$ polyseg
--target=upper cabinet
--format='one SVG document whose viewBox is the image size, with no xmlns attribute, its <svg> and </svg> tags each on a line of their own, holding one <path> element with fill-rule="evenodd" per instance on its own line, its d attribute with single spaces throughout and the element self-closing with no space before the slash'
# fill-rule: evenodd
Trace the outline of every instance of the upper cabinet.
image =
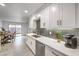
<svg viewBox="0 0 79 59">
<path fill-rule="evenodd" d="M 50 29 L 58 28 L 60 25 L 60 4 L 52 4 L 49 9 L 50 10 L 49 13 L 50 21 L 49 19 L 50 23 Z"/>
<path fill-rule="evenodd" d="M 42 10 L 39 14 L 41 15 L 40 18 L 40 28 L 53 29 L 57 28 L 55 29 L 61 29 L 59 28 L 64 29 L 68 29 L 75 28 L 75 4 L 73 3 L 62 3 L 64 4 L 60 3 L 56 3 L 52 4 L 46 8 Z M 32 28 L 35 28 L 36 26 L 33 19 L 32 19 L 30 25 L 31 23 L 30 27 Z M 79 17 L 77 17 L 77 21 L 79 18 Z M 78 26 L 79 24 L 79 23 L 77 24 Z M 79 7 L 78 6 L 78 8 L 79 8 Z M 79 14 L 79 11 L 78 12 Z"/>
<path fill-rule="evenodd" d="M 34 23 L 31 21 L 34 21 L 30 18 L 29 24 L 29 28 L 32 28 L 34 26 L 32 24 Z"/>
<path fill-rule="evenodd" d="M 36 24 L 35 19 L 36 21 L 39 17 L 40 21 L 40 28 L 44 28 L 49 29 L 49 7 L 46 8 L 39 13 L 34 16 L 36 17 L 32 17 L 30 20 L 29 27 L 33 29 L 35 29 L 36 28 Z"/>
<path fill-rule="evenodd" d="M 49 29 L 49 7 L 46 8 L 39 13 L 41 14 L 40 21 L 40 27 L 43 28 Z"/>
<path fill-rule="evenodd" d="M 75 28 L 75 4 L 73 3 L 64 3 L 63 6 L 63 17 L 62 22 L 63 28 L 67 29 L 68 28 Z"/>
<path fill-rule="evenodd" d="M 29 28 L 34 29 L 36 29 L 36 20 L 37 20 L 36 16 L 34 16 L 30 18 L 29 24 Z"/>
<path fill-rule="evenodd" d="M 49 14 L 50 18 L 50 28 L 52 29 L 56 28 L 61 29 L 68 29 L 75 28 L 75 4 L 71 3 L 67 4 L 68 3 L 64 4 L 52 4 L 52 6 L 50 8 L 50 16 Z"/>
<path fill-rule="evenodd" d="M 52 4 L 52 5 L 48 7 L 41 11 L 43 12 L 39 13 L 41 14 L 40 21 L 41 19 L 41 28 L 52 29 L 57 28 L 61 25 L 60 21 L 61 22 L 60 18 L 62 18 L 62 7 L 61 9 L 62 5 L 60 4 Z"/>
</svg>

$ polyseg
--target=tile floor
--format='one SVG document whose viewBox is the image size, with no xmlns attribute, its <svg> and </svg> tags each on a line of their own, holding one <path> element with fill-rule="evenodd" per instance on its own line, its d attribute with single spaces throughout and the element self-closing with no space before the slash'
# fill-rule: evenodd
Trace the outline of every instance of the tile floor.
<svg viewBox="0 0 79 59">
<path fill-rule="evenodd" d="M 4 46 L 3 45 L 0 52 L 0 56 L 33 56 L 33 54 L 30 50 L 25 43 L 26 38 L 24 37 L 26 36 L 17 35 L 17 36 L 14 42 L 13 43 L 9 43 Z"/>
</svg>

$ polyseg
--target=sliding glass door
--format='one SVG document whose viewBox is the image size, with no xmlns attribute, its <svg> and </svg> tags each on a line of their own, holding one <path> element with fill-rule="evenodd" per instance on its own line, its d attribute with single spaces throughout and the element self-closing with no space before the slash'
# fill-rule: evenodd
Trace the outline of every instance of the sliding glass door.
<svg viewBox="0 0 79 59">
<path fill-rule="evenodd" d="M 16 32 L 16 34 L 21 34 L 21 25 L 11 25 L 10 23 L 9 27 L 9 31 L 12 32 Z"/>
</svg>

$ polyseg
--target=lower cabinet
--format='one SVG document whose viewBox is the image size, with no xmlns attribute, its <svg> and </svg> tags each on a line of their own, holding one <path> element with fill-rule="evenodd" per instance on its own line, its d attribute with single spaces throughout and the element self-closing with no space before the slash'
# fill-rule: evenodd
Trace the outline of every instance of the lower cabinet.
<svg viewBox="0 0 79 59">
<path fill-rule="evenodd" d="M 48 46 L 40 42 L 39 42 L 36 40 L 30 37 L 27 37 L 26 43 L 30 49 L 31 49 L 35 56 L 68 56 L 64 54 Z"/>
<path fill-rule="evenodd" d="M 45 56 L 66 56 L 66 55 L 52 48 L 48 46 L 45 46 Z"/>
<path fill-rule="evenodd" d="M 32 51 L 34 54 L 35 56 L 36 54 L 36 40 L 32 39 L 31 37 L 27 37 L 27 39 L 26 43 Z"/>
<path fill-rule="evenodd" d="M 54 56 L 56 55 L 52 52 L 53 50 L 47 46 L 45 46 L 45 56 Z"/>
</svg>

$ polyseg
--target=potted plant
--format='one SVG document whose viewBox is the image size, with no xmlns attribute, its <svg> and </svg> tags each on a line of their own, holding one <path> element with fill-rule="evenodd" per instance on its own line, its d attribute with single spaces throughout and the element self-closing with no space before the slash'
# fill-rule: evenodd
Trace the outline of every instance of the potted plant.
<svg viewBox="0 0 79 59">
<path fill-rule="evenodd" d="M 57 42 L 61 42 L 63 38 L 62 32 L 58 31 L 57 31 L 55 35 L 56 35 L 57 41 Z"/>
</svg>

